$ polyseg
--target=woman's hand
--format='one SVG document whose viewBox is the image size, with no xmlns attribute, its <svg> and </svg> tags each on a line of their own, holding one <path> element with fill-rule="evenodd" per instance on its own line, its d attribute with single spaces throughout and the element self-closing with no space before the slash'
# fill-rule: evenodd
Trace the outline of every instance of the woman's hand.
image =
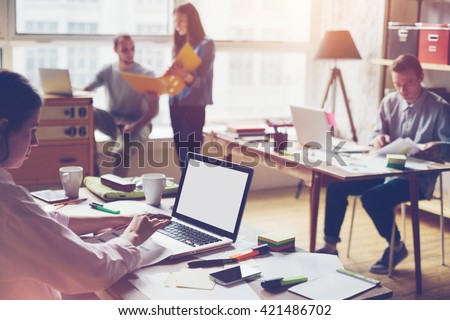
<svg viewBox="0 0 450 320">
<path fill-rule="evenodd" d="M 189 75 L 189 72 L 185 69 L 182 61 L 175 60 L 170 68 L 167 70 L 166 74 L 169 75 L 174 75 L 179 77 L 182 79 L 183 79 Z"/>
<path fill-rule="evenodd" d="M 159 229 L 167 225 L 170 221 L 171 217 L 163 214 L 158 214 L 142 213 L 134 216 L 130 223 L 121 236 L 122 237 L 130 241 L 133 245 L 138 246 L 145 242 L 145 241 Z"/>
</svg>

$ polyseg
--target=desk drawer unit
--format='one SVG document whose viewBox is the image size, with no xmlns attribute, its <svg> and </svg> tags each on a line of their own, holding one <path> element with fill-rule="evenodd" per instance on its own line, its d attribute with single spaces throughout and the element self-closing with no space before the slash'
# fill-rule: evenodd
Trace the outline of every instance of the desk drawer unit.
<svg viewBox="0 0 450 320">
<path fill-rule="evenodd" d="M 29 159 L 26 160 L 21 168 L 16 170 L 11 170 L 14 180 L 26 184 L 36 184 L 57 183 L 60 181 L 59 172 L 59 168 L 63 166 L 82 166 L 84 173 L 89 172 L 89 165 L 90 163 L 88 145 L 86 144 L 79 145 L 74 145 L 70 146 L 66 145 L 49 145 L 33 148 Z"/>
<path fill-rule="evenodd" d="M 90 135 L 91 131 L 88 125 L 83 125 L 67 124 L 69 125 L 55 126 L 47 126 L 39 127 L 37 133 L 37 137 L 40 142 L 46 141 L 61 140 L 66 140 L 68 141 L 78 139 L 88 139 Z"/>
<path fill-rule="evenodd" d="M 60 105 L 56 106 L 47 106 L 41 109 L 41 116 L 40 121 L 46 121 L 59 120 L 57 121 L 66 120 L 79 120 L 88 119 L 89 113 L 89 106 L 83 106 L 77 105 L 69 106 Z"/>
<path fill-rule="evenodd" d="M 88 97 L 78 98 L 47 96 L 44 99 L 44 105 L 41 109 L 40 125 L 37 131 L 37 137 L 39 141 L 39 145 L 33 148 L 29 159 L 25 161 L 22 167 L 11 172 L 17 184 L 33 185 L 60 183 L 59 168 L 63 166 L 82 166 L 84 170 L 83 175 L 93 175 L 94 161 L 94 135 L 92 103 L 92 99 Z"/>
</svg>

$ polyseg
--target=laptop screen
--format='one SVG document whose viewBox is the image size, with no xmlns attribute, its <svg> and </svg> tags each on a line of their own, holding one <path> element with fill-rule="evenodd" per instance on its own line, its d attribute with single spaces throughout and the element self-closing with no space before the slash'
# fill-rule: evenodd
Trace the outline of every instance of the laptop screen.
<svg viewBox="0 0 450 320">
<path fill-rule="evenodd" d="M 178 194 L 173 211 L 173 216 L 220 235 L 236 240 L 245 205 L 254 169 L 229 162 L 192 153 L 188 153 L 188 164 L 183 173 L 180 183 Z"/>
</svg>

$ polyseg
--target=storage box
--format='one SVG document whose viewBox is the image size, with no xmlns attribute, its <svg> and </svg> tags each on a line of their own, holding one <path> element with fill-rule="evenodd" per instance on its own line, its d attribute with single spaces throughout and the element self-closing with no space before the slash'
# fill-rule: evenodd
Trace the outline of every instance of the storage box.
<svg viewBox="0 0 450 320">
<path fill-rule="evenodd" d="M 415 24 L 407 24 L 399 22 L 388 22 L 388 34 L 387 57 L 389 59 L 396 59 L 400 55 L 405 54 L 409 54 L 417 56 L 419 33 L 419 27 Z"/>
<path fill-rule="evenodd" d="M 420 62 L 424 63 L 445 64 L 449 64 L 449 50 L 450 28 L 450 24 L 427 24 L 423 23 L 419 25 L 419 43 L 418 58 Z"/>
</svg>

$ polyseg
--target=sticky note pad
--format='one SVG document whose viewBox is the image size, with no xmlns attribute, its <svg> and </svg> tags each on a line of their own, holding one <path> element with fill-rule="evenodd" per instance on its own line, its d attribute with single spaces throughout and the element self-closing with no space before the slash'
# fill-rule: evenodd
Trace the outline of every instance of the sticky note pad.
<svg viewBox="0 0 450 320">
<path fill-rule="evenodd" d="M 258 243 L 259 245 L 263 244 L 267 244 L 272 251 L 284 251 L 291 250 L 295 248 L 295 237 L 286 234 L 281 232 L 268 232 L 270 233 L 263 234 L 258 236 Z"/>
<path fill-rule="evenodd" d="M 388 154 L 386 155 L 387 161 L 387 167 L 396 169 L 400 169 L 400 170 L 405 168 L 406 159 L 407 159 L 406 155 L 400 154 Z"/>
</svg>

